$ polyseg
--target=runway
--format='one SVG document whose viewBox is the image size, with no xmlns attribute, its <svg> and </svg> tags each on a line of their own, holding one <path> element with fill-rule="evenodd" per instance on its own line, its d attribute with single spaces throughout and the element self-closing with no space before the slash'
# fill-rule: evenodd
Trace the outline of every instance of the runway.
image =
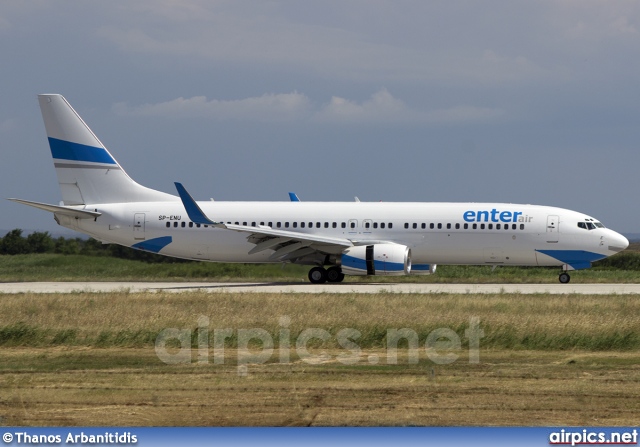
<svg viewBox="0 0 640 447">
<path fill-rule="evenodd" d="M 200 291 L 212 293 L 321 293 L 360 293 L 371 294 L 383 292 L 396 293 L 431 294 L 489 294 L 510 293 L 533 294 L 640 294 L 640 284 L 429 284 L 407 283 L 349 283 L 316 285 L 308 283 L 228 283 L 184 282 L 22 282 L 20 283 L 0 283 L 0 293 L 54 293 L 127 291 L 132 292 L 177 292 Z"/>
</svg>

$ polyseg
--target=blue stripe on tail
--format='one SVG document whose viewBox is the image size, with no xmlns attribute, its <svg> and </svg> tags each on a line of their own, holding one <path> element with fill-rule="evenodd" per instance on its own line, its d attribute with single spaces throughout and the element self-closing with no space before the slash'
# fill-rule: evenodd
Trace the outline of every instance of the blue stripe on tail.
<svg viewBox="0 0 640 447">
<path fill-rule="evenodd" d="M 118 164 L 104 148 L 89 146 L 49 137 L 48 139 L 52 155 L 54 159 L 61 159 L 66 160 L 90 162 L 110 164 Z"/>
</svg>

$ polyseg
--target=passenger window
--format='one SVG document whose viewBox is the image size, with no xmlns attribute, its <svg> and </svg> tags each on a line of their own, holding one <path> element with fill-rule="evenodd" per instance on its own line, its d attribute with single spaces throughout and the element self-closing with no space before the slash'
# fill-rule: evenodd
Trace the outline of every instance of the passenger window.
<svg viewBox="0 0 640 447">
<path fill-rule="evenodd" d="M 316 228 L 321 228 L 321 223 L 320 222 L 316 222 Z"/>
<path fill-rule="evenodd" d="M 337 228 L 337 223 L 335 222 L 332 223 L 332 228 Z"/>
<path fill-rule="evenodd" d="M 272 222 L 268 222 L 268 226 L 271 227 L 273 227 L 273 223 Z"/>
<path fill-rule="evenodd" d="M 468 223 L 465 223 L 464 225 L 464 229 L 468 229 Z"/>
<path fill-rule="evenodd" d="M 455 229 L 460 229 L 460 224 L 458 223 L 455 224 Z"/>
<path fill-rule="evenodd" d="M 501 229 L 501 224 L 497 223 L 499 224 L 496 224 L 496 229 L 499 230 Z"/>
<path fill-rule="evenodd" d="M 305 228 L 305 222 L 301 222 L 300 226 L 302 227 L 300 228 Z"/>
<path fill-rule="evenodd" d="M 385 223 L 381 223 L 380 225 L 381 229 L 384 229 L 385 227 Z"/>
<path fill-rule="evenodd" d="M 294 227 L 292 228 L 297 228 L 297 222 L 293 222 L 292 226 Z"/>
<path fill-rule="evenodd" d="M 177 228 L 178 226 L 178 222 L 174 222 L 173 226 L 175 227 L 173 228 Z"/>
<path fill-rule="evenodd" d="M 327 222 L 324 223 L 324 228 L 329 228 L 329 223 Z"/>
<path fill-rule="evenodd" d="M 491 224 L 488 224 L 488 229 L 491 230 L 493 229 L 493 224 L 489 223 Z"/>
<path fill-rule="evenodd" d="M 346 223 L 344 222 L 341 223 L 341 228 L 346 228 Z"/>
<path fill-rule="evenodd" d="M 520 224 L 520 230 L 524 230 L 525 226 L 524 224 Z"/>
<path fill-rule="evenodd" d="M 389 223 L 388 226 L 389 229 L 392 229 L 393 227 L 393 223 Z"/>
<path fill-rule="evenodd" d="M 434 223 L 430 223 L 430 229 L 434 229 L 435 228 L 435 224 Z"/>
<path fill-rule="evenodd" d="M 405 223 L 404 226 L 405 229 L 408 229 L 409 228 L 409 224 L 407 223 Z"/>
<path fill-rule="evenodd" d="M 365 228 L 368 229 L 370 228 L 370 223 L 368 222 L 365 223 Z"/>
<path fill-rule="evenodd" d="M 447 229 L 451 229 L 451 223 L 447 223 Z"/>
<path fill-rule="evenodd" d="M 421 229 L 426 229 L 426 224 L 424 223 L 421 224 Z"/>
<path fill-rule="evenodd" d="M 373 223 L 373 228 L 376 229 L 378 228 L 378 223 L 376 222 Z"/>
<path fill-rule="evenodd" d="M 472 227 L 474 230 L 477 229 L 477 225 L 475 222 Z"/>
<path fill-rule="evenodd" d="M 485 225 L 483 222 L 480 226 L 480 229 L 483 230 L 485 229 Z"/>
<path fill-rule="evenodd" d="M 243 222 L 242 224 L 243 226 L 247 226 L 247 222 Z"/>
<path fill-rule="evenodd" d="M 350 224 L 350 228 L 354 229 L 355 227 L 355 222 L 351 222 Z"/>
<path fill-rule="evenodd" d="M 186 227 L 186 222 L 181 222 L 181 227 L 184 228 Z"/>
<path fill-rule="evenodd" d="M 189 227 L 192 228 L 193 226 L 193 222 L 189 222 Z"/>
<path fill-rule="evenodd" d="M 198 228 L 202 227 L 201 226 L 201 224 L 197 223 L 196 226 Z"/>
<path fill-rule="evenodd" d="M 281 228 L 281 222 L 277 222 L 276 226 L 278 227 L 276 228 Z"/>
<path fill-rule="evenodd" d="M 517 225 L 516 224 L 512 224 L 512 230 L 516 230 L 517 229 Z"/>
<path fill-rule="evenodd" d="M 289 222 L 285 222 L 285 228 L 289 228 Z"/>
<path fill-rule="evenodd" d="M 171 226 L 170 222 L 166 222 L 166 227 L 169 228 L 170 228 L 170 224 Z"/>
<path fill-rule="evenodd" d="M 413 223 L 413 229 L 417 229 L 417 223 Z"/>
<path fill-rule="evenodd" d="M 256 222 L 252 222 L 251 226 L 254 227 L 256 227 Z"/>
<path fill-rule="evenodd" d="M 437 226 L 438 229 L 442 229 L 442 224 L 440 223 L 438 223 Z"/>
</svg>

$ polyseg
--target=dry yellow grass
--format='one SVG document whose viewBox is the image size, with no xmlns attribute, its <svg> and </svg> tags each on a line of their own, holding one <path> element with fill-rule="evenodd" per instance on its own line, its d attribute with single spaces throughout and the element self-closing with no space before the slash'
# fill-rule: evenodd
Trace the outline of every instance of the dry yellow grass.
<svg viewBox="0 0 640 447">
<path fill-rule="evenodd" d="M 233 366 L 205 365 L 158 365 L 152 350 L 75 349 L 51 350 L 14 348 L 3 352 L 3 358 L 41 356 L 43 361 L 56 361 L 57 356 L 88 362 L 88 357 L 119 364 L 123 356 L 147 359 L 143 368 L 115 367 L 105 370 L 16 371 L 3 373 L 0 391 L 0 416 L 6 425 L 186 425 L 246 426 L 327 425 L 596 425 L 636 425 L 640 407 L 638 354 L 545 353 L 524 351 L 485 353 L 481 364 L 473 365 L 462 362 L 445 366 L 423 365 L 377 369 L 360 366 L 346 368 L 335 364 L 308 365 L 297 362 L 288 365 L 272 364 L 251 366 L 248 376 L 239 376 Z"/>
<path fill-rule="evenodd" d="M 119 293 L 105 294 L 0 295 L 0 332 L 21 322 L 41 331 L 77 330 L 77 337 L 57 344 L 44 336 L 38 343 L 5 341 L 0 350 L 0 422 L 6 425 L 598 425 L 636 425 L 640 407 L 640 355 L 633 345 L 640 331 L 640 296 L 456 295 L 399 295 L 380 292 L 376 295 L 222 294 Z M 293 349 L 290 361 L 280 362 L 277 347 L 266 363 L 238 366 L 239 352 L 227 346 L 225 364 L 214 364 L 211 349 L 208 363 L 198 364 L 195 348 L 191 364 L 166 364 L 159 360 L 152 344 L 97 348 L 94 340 L 106 331 L 159 331 L 169 327 L 195 329 L 202 315 L 209 317 L 209 331 L 219 328 L 264 328 L 278 344 L 282 316 L 289 316 L 292 341 L 303 328 L 322 328 L 334 336 L 324 344 L 310 349 L 314 354 L 324 351 L 332 358 L 314 365 L 300 360 Z M 464 344 L 457 361 L 447 365 L 437 364 L 426 357 L 425 335 L 438 326 L 450 328 L 460 334 Z M 410 328 L 420 334 L 420 361 L 410 364 L 407 349 L 399 349 L 399 363 L 387 365 L 383 335 L 388 328 Z M 338 346 L 334 335 L 343 328 L 355 328 L 362 332 L 360 357 L 354 365 L 344 365 L 335 359 L 346 351 Z M 469 363 L 463 336 L 471 317 L 478 317 L 486 336 L 480 340 L 479 364 Z M 617 333 L 628 337 L 618 348 L 558 349 L 553 343 L 575 344 L 608 341 Z M 545 349 L 526 349 L 529 338 Z M 369 364 L 370 355 L 378 355 L 379 364 Z"/>
<path fill-rule="evenodd" d="M 290 320 L 289 328 L 294 335 L 307 328 L 322 328 L 334 333 L 341 328 L 355 328 L 363 332 L 362 341 L 375 346 L 376 335 L 390 328 L 410 328 L 421 334 L 442 326 L 461 332 L 469 325 L 470 318 L 477 317 L 485 331 L 485 346 L 492 343 L 513 343 L 506 338 L 543 337 L 551 340 L 571 337 L 576 340 L 602 337 L 627 336 L 628 349 L 640 340 L 640 295 L 591 295 L 524 295 L 510 294 L 482 295 L 462 294 L 416 295 L 381 293 L 375 295 L 293 294 L 209 294 L 205 292 L 169 293 L 119 293 L 38 294 L 0 295 L 0 328 L 21 322 L 45 330 L 77 329 L 77 340 L 92 340 L 104 331 L 146 331 L 157 332 L 165 328 L 197 328 L 199 316 L 209 317 L 209 328 L 263 328 L 276 338 L 281 329 L 280 318 L 286 315 Z"/>
</svg>

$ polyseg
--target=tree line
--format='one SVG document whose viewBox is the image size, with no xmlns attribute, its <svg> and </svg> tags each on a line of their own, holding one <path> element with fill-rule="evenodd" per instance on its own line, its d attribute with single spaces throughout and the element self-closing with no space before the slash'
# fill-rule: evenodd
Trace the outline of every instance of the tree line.
<svg viewBox="0 0 640 447">
<path fill-rule="evenodd" d="M 104 244 L 93 238 L 86 239 L 78 238 L 52 237 L 49 232 L 33 232 L 24 237 L 22 229 L 15 229 L 8 232 L 4 237 L 0 238 L 0 255 L 17 255 L 51 253 L 69 255 L 107 256 L 155 263 L 192 262 L 150 253 L 115 244 Z"/>
<path fill-rule="evenodd" d="M 0 241 L 0 255 L 15 255 L 47 253 L 71 255 L 108 256 L 154 263 L 171 263 L 194 262 L 150 253 L 115 244 L 103 244 L 96 239 L 68 238 L 60 237 L 54 238 L 47 232 L 34 232 L 24 237 L 22 229 L 15 229 L 8 232 Z M 628 250 L 595 263 L 593 267 L 607 269 L 634 270 L 640 271 L 640 252 Z"/>
</svg>

